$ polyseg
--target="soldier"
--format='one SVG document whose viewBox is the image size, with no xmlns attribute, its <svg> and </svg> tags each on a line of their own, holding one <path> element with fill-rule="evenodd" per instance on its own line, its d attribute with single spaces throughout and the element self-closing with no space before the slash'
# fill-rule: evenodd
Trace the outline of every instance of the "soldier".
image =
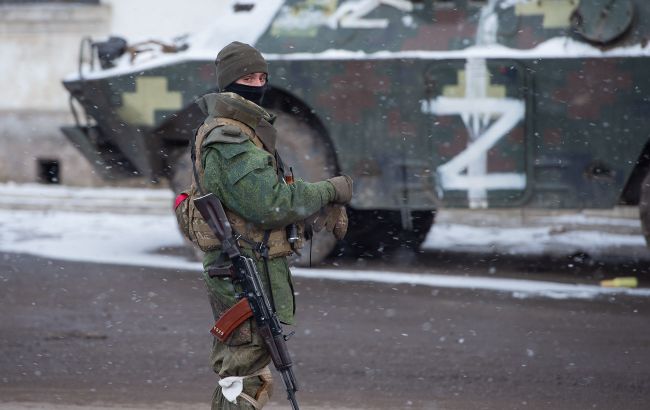
<svg viewBox="0 0 650 410">
<path fill-rule="evenodd" d="M 204 189 L 214 193 L 221 199 L 234 230 L 242 238 L 238 241 L 243 254 L 254 258 L 264 286 L 281 322 L 293 325 L 295 310 L 293 284 L 286 257 L 295 251 L 301 241 L 287 238 L 288 227 L 295 226 L 298 233 L 302 233 L 305 219 L 316 231 L 325 226 L 341 240 L 347 229 L 347 218 L 343 205 L 350 201 L 352 194 L 352 180 L 345 175 L 314 183 L 297 180 L 292 183 L 285 182 L 285 167 L 276 150 L 276 131 L 273 127 L 274 117 L 259 106 L 267 86 L 268 64 L 255 48 L 239 42 L 233 42 L 220 51 L 216 60 L 219 93 L 204 95 L 197 103 L 208 116 L 196 135 L 196 164 Z M 240 326 L 225 343 L 214 340 L 210 363 L 220 379 L 212 399 L 212 409 L 260 409 L 268 400 L 272 391 L 272 381 L 269 366 L 270 358 L 263 341 L 256 331 L 254 321 L 250 319 Z M 216 245 L 206 253 L 204 259 L 204 275 L 215 320 L 236 302 L 236 290 L 227 274 L 228 259 Z"/>
</svg>

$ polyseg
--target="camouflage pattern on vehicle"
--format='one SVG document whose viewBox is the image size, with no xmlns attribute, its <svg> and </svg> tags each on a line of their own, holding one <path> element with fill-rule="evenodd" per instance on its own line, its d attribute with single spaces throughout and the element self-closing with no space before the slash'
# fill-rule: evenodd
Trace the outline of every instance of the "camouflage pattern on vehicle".
<svg viewBox="0 0 650 410">
<path fill-rule="evenodd" d="M 650 190 L 644 182 L 650 163 L 646 121 L 650 113 L 649 38 L 650 4 L 642 0 L 455 0 L 417 1 L 395 0 L 286 0 L 254 44 L 268 59 L 270 87 L 263 105 L 279 114 L 280 149 L 299 177 L 314 181 L 341 172 L 355 179 L 355 192 L 350 211 L 350 241 L 374 252 L 407 240 L 415 247 L 421 243 L 433 222 L 433 212 L 440 207 L 469 207 L 608 208 L 620 204 L 640 204 L 645 232 L 650 229 Z M 63 128 L 66 134 L 108 179 L 144 174 L 152 179 L 169 178 L 178 186 L 186 172 L 187 140 L 203 118 L 192 101 L 215 88 L 214 52 L 193 50 L 190 42 L 189 49 L 133 65 L 84 72 L 64 82 L 74 99 L 82 106 L 91 122 Z M 251 13 L 250 8 L 235 4 L 243 13 Z"/>
</svg>

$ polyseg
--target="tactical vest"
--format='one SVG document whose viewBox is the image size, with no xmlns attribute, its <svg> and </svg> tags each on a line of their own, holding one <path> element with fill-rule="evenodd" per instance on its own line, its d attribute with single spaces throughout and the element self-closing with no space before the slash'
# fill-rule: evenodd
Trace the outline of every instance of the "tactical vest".
<svg viewBox="0 0 650 410">
<path fill-rule="evenodd" d="M 228 219 L 236 235 L 241 236 L 237 243 L 242 247 L 260 250 L 265 250 L 259 245 L 264 244 L 268 253 L 269 258 L 292 255 L 294 249 L 302 248 L 302 225 L 298 223 L 298 231 L 300 239 L 295 243 L 293 250 L 287 238 L 286 227 L 269 230 L 265 230 L 246 220 L 235 212 L 224 206 Z M 214 235 L 205 221 L 202 217 L 191 199 L 199 195 L 199 191 L 194 177 L 193 176 L 191 189 L 186 194 L 190 200 L 183 203 L 183 209 L 177 205 L 176 211 L 181 229 L 188 239 L 205 252 L 220 249 L 220 242 Z M 265 149 L 264 145 L 253 129 L 241 122 L 233 119 L 221 117 L 211 117 L 200 127 L 196 136 L 195 149 L 195 165 L 198 176 L 202 182 L 204 175 L 204 169 L 202 163 L 202 147 L 206 138 L 214 128 L 228 126 L 237 128 L 260 149 Z M 276 160 L 274 158 L 273 163 L 276 170 L 279 174 Z"/>
</svg>

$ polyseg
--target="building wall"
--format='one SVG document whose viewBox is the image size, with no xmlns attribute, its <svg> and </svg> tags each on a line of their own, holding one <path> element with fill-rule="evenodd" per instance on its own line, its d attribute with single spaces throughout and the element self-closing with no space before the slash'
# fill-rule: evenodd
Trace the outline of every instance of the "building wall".
<svg viewBox="0 0 650 410">
<path fill-rule="evenodd" d="M 60 182 L 69 185 L 95 186 L 108 184 L 95 174 L 91 166 L 58 130 L 61 125 L 74 123 L 69 111 L 69 98 L 61 83 L 62 78 L 78 69 L 78 58 L 81 39 L 86 36 L 97 38 L 118 35 L 126 38 L 130 43 L 152 39 L 169 39 L 212 23 L 223 9 L 230 6 L 230 0 L 188 0 L 182 3 L 172 0 L 102 0 L 100 4 L 44 3 L 0 4 L 0 90 L 0 159 L 0 182 L 39 182 L 39 160 L 57 160 L 60 165 Z M 135 180 L 131 184 L 146 185 L 149 181 Z"/>
<path fill-rule="evenodd" d="M 57 126 L 71 121 L 67 108 L 68 98 L 60 82 L 61 78 L 75 68 L 80 40 L 83 35 L 104 35 L 109 31 L 111 11 L 108 5 L 33 5 L 4 5 L 0 7 L 0 70 L 0 87 L 3 91 L 0 101 L 0 181 L 38 182 L 38 159 L 59 160 L 61 182 L 83 185 L 100 185 L 102 180 L 94 176 L 91 168 L 61 134 Z"/>
</svg>

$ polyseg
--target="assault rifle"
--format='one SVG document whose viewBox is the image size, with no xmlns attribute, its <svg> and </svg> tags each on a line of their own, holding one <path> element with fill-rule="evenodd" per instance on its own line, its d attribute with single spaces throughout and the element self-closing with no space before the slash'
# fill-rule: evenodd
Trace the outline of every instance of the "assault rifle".
<svg viewBox="0 0 650 410">
<path fill-rule="evenodd" d="M 220 240 L 222 249 L 228 256 L 232 263 L 232 283 L 241 285 L 243 293 L 240 301 L 220 318 L 211 332 L 221 340 L 225 340 L 236 327 L 252 315 L 255 319 L 258 331 L 264 340 L 276 369 L 282 376 L 293 410 L 299 410 L 295 395 L 298 388 L 292 368 L 292 361 L 286 343 L 288 337 L 283 334 L 281 325 L 276 313 L 272 308 L 266 295 L 258 274 L 255 263 L 252 259 L 241 254 L 231 227 L 219 198 L 211 192 L 193 200 L 195 205 L 215 235 Z"/>
</svg>

